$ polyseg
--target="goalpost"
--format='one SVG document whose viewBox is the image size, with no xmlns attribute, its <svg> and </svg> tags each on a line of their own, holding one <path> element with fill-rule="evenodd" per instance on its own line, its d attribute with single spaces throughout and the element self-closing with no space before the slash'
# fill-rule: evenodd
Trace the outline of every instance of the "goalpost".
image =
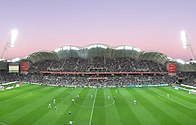
<svg viewBox="0 0 196 125">
<path fill-rule="evenodd" d="M 4 89 L 4 87 L 0 85 L 0 91 L 3 91 Z"/>
<path fill-rule="evenodd" d="M 190 89 L 189 92 L 189 94 L 196 94 L 196 90 Z"/>
</svg>

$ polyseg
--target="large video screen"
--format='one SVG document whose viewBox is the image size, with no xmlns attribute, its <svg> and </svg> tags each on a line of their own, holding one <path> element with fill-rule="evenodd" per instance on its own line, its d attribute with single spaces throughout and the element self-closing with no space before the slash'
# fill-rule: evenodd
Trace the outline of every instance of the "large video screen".
<svg viewBox="0 0 196 125">
<path fill-rule="evenodd" d="M 19 64 L 17 63 L 9 63 L 9 73 L 19 73 Z"/>
<path fill-rule="evenodd" d="M 28 73 L 29 66 L 29 62 L 20 62 L 20 73 Z"/>
</svg>

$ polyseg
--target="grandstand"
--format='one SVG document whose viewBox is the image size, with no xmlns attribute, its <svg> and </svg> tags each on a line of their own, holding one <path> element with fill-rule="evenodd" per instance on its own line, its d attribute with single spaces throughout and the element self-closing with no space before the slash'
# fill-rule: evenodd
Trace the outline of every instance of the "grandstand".
<svg viewBox="0 0 196 125">
<path fill-rule="evenodd" d="M 0 62 L 0 125 L 17 124 L 52 124 L 67 124 L 73 121 L 73 125 L 95 125 L 106 124 L 110 125 L 149 124 L 172 124 L 176 125 L 181 124 L 193 125 L 196 124 L 195 116 L 196 108 L 195 88 L 196 84 L 196 65 L 195 61 L 185 62 L 181 60 L 173 59 L 162 53 L 156 52 L 146 52 L 131 46 L 125 46 L 111 47 L 107 45 L 99 44 L 93 44 L 86 47 L 65 46 L 51 51 L 44 51 L 32 53 L 25 58 L 18 61 L 12 62 L 4 60 Z M 192 88 L 185 88 L 181 85 L 190 86 Z M 66 114 L 71 111 L 71 115 Z M 177 91 L 177 88 L 182 88 Z M 58 101 L 53 102 L 54 99 Z"/>
<path fill-rule="evenodd" d="M 72 82 L 75 77 L 84 81 L 88 81 L 93 79 L 97 79 L 96 82 L 102 80 L 106 81 L 110 81 L 115 78 L 121 76 L 126 82 L 126 77 L 131 77 L 132 79 L 131 81 L 137 81 L 138 84 L 142 84 L 137 79 L 152 79 L 145 83 L 148 84 L 151 82 L 153 85 L 154 83 L 153 77 L 161 77 L 155 79 L 160 79 L 160 83 L 163 81 L 167 82 L 170 84 L 174 83 L 181 82 L 195 86 L 195 80 L 196 64 L 194 61 L 186 62 L 179 60 L 170 58 L 166 55 L 162 53 L 156 52 L 146 52 L 134 47 L 130 46 L 125 46 L 111 47 L 107 45 L 101 44 L 93 44 L 82 48 L 74 46 L 66 46 L 53 50 L 55 51 L 36 52 L 31 54 L 26 58 L 14 63 L 16 65 L 27 62 L 27 66 L 24 73 L 29 75 L 18 75 L 16 78 L 17 74 L 6 74 L 9 80 L 13 79 L 12 81 L 24 81 L 25 78 L 27 81 L 32 81 L 32 77 L 39 76 L 42 81 L 44 81 L 43 78 L 57 76 L 61 79 L 68 81 L 71 80 L 70 83 L 72 86 Z M 9 71 L 8 67 L 14 64 L 6 61 L 0 61 L 0 69 L 3 74 L 7 72 L 20 72 L 18 71 Z M 55 84 L 64 84 L 60 81 L 56 80 Z M 131 82 L 125 84 L 130 86 Z M 173 67 L 170 67 L 174 65 L 174 69 L 171 69 Z M 1 83 L 5 81 L 1 79 Z M 19 69 L 24 72 L 22 68 Z M 145 78 L 139 78 L 143 76 Z M 166 78 L 169 81 L 165 81 Z M 13 77 L 10 79 L 9 76 Z M 175 70 L 171 72 L 170 70 Z M 63 77 L 68 75 L 68 77 Z M 15 77 L 11 76 L 14 75 Z"/>
</svg>

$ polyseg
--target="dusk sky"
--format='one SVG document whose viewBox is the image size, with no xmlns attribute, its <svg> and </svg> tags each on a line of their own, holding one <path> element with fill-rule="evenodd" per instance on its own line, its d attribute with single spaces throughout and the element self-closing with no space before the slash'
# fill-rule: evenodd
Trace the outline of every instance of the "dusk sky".
<svg viewBox="0 0 196 125">
<path fill-rule="evenodd" d="M 10 48 L 6 51 L 5 58 L 9 59 L 17 57 L 24 57 L 34 52 L 52 50 L 67 45 L 73 45 L 81 47 L 84 47 L 90 44 L 97 43 L 106 44 L 115 47 L 121 45 L 131 45 L 145 51 L 157 51 L 165 54 L 173 58 L 178 58 L 186 60 L 191 59 L 189 50 L 183 48 L 180 39 L 180 31 L 183 30 L 187 31 L 189 41 L 192 46 L 194 52 L 196 55 L 196 0 L 1 0 L 0 5 L 0 52 L 1 56 L 6 45 L 9 40 L 9 33 L 12 28 L 16 28 L 19 33 L 14 48 Z"/>
</svg>

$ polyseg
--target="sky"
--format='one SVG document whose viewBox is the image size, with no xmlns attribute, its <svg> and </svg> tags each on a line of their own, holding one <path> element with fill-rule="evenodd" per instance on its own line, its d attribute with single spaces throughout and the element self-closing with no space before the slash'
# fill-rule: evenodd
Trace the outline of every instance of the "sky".
<svg viewBox="0 0 196 125">
<path fill-rule="evenodd" d="M 1 56 L 10 36 L 10 30 L 14 28 L 18 30 L 18 37 L 15 43 L 15 48 L 8 48 L 4 57 L 7 59 L 18 57 L 22 58 L 34 52 L 43 51 L 51 51 L 57 48 L 67 45 L 72 45 L 82 47 L 95 43 L 100 43 L 115 47 L 122 45 L 128 45 L 139 48 L 144 51 L 154 51 L 163 53 L 170 57 L 177 59 L 189 60 L 191 56 L 189 49 L 183 49 L 180 37 L 180 31 L 183 30 L 187 31 L 188 40 L 192 47 L 194 53 L 196 54 L 196 9 L 196 0 L 1 0 L 0 5 L 0 58 Z"/>
</svg>

